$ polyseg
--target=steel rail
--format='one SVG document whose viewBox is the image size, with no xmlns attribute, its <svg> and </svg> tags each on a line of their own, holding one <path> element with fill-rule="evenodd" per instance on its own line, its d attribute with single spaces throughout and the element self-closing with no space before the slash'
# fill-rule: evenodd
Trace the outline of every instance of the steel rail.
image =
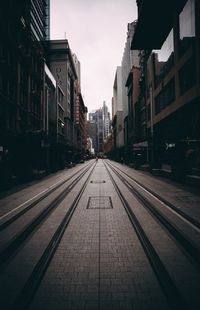
<svg viewBox="0 0 200 310">
<path fill-rule="evenodd" d="M 95 164 L 92 169 L 78 194 L 75 198 L 69 209 L 61 222 L 43 253 L 25 284 L 21 292 L 15 301 L 12 310 L 19 310 L 28 309 L 29 306 L 37 290 L 52 259 L 60 242 L 65 231 L 72 217 L 81 198 L 89 181 L 91 175 L 95 167 Z"/>
<path fill-rule="evenodd" d="M 154 196 L 164 204 L 168 207 L 170 208 L 181 216 L 186 220 L 195 226 L 199 229 L 200 229 L 200 222 L 190 216 L 181 210 L 179 209 L 171 203 L 169 202 L 164 198 L 157 193 L 153 191 L 143 184 L 118 167 L 117 166 L 110 163 L 106 161 L 106 163 L 114 167 L 124 174 L 141 187 L 142 187 L 148 192 L 152 195 Z"/>
<path fill-rule="evenodd" d="M 150 202 L 136 189 L 118 172 L 111 166 L 110 167 L 127 187 L 129 190 L 137 199 L 150 213 L 152 215 L 156 218 L 168 232 L 175 240 L 175 241 L 179 243 L 184 251 L 185 252 L 190 255 L 190 257 L 199 269 L 200 266 L 200 253 L 199 249 L 195 247 L 195 245 L 184 236 L 182 232 L 181 232 L 172 224 L 170 222 L 158 209 L 155 209 L 154 205 Z"/>
<path fill-rule="evenodd" d="M 14 257 L 14 256 L 19 248 L 30 235 L 36 229 L 40 223 L 46 219 L 50 214 L 61 202 L 69 193 L 85 174 L 85 169 L 75 180 L 56 197 L 49 205 L 36 216 L 19 232 L 10 240 L 7 243 L 0 252 L 0 266 L 2 266 L 5 262 Z M 96 165 L 96 163 L 92 164 L 94 165 L 93 170 Z M 91 167 L 90 167 L 86 170 L 89 171 Z"/>
<path fill-rule="evenodd" d="M 128 216 L 131 223 L 139 239 L 143 248 L 152 267 L 159 282 L 165 296 L 169 304 L 170 308 L 174 310 L 181 309 L 185 310 L 188 309 L 184 302 L 180 293 L 174 282 L 170 276 L 160 258 L 147 236 L 137 218 L 133 212 L 132 209 L 127 201 L 119 187 L 115 181 L 108 168 L 107 165 L 105 165 L 112 182 Z"/>
<path fill-rule="evenodd" d="M 89 166 L 91 165 L 92 167 L 92 164 L 88 164 L 86 168 L 82 168 L 78 171 L 66 179 L 62 181 L 57 185 L 48 191 L 43 194 L 43 195 L 39 197 L 31 203 L 11 217 L 4 221 L 0 221 L 0 231 L 4 230 L 6 228 L 11 224 L 14 222 L 21 216 L 27 212 L 47 197 L 52 193 L 63 185 L 71 179 L 78 173 L 82 171 L 82 170 L 87 171 L 88 167 Z M 6 215 L 5 213 L 4 218 Z"/>
</svg>

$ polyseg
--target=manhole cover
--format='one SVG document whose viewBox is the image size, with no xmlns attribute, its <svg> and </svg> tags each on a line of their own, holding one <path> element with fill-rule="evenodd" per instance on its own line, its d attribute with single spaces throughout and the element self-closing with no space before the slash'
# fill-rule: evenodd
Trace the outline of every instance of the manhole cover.
<svg viewBox="0 0 200 310">
<path fill-rule="evenodd" d="M 87 205 L 87 209 L 109 209 L 113 208 L 112 201 L 110 196 L 105 196 L 101 197 L 95 196 L 91 196 L 93 197 L 89 197 L 88 203 Z"/>
<path fill-rule="evenodd" d="M 89 183 L 106 183 L 106 181 L 104 179 L 103 181 L 99 180 L 93 180 Z"/>
</svg>

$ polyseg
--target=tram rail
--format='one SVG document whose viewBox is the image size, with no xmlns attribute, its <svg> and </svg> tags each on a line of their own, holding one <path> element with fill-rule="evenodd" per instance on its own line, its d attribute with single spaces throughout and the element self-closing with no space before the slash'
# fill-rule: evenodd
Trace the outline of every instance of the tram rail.
<svg viewBox="0 0 200 310">
<path fill-rule="evenodd" d="M 200 230 L 200 222 L 196 219 L 187 214 L 183 211 L 178 208 L 173 204 L 168 201 L 162 196 L 157 193 L 134 178 L 127 173 L 125 172 L 117 166 L 110 163 L 111 162 L 106 161 L 109 165 L 113 167 L 125 175 L 139 186 L 150 194 L 154 197 L 158 199 L 162 204 L 171 209 L 181 216 L 182 218 L 190 223 L 199 230 Z"/>
<path fill-rule="evenodd" d="M 95 167 L 95 164 L 92 169 L 83 184 L 80 191 L 78 193 L 72 203 L 63 219 L 59 225 L 45 249 L 42 255 L 38 261 L 29 277 L 17 298 L 14 303 L 12 309 L 15 310 L 19 309 L 23 310 L 28 308 L 31 302 L 34 295 L 37 290 L 42 279 L 50 263 L 66 229 L 72 217 L 81 198 L 89 181 L 91 175 Z"/>
<path fill-rule="evenodd" d="M 95 169 L 97 165 L 95 161 L 79 172 L 70 183 L 65 184 L 48 199 L 43 201 L 42 210 L 34 217 L 30 217 L 30 221 L 12 238 L 8 242 L 2 250 L 2 261 L 1 268 L 3 292 L 9 291 L 9 299 L 3 296 L 2 304 L 7 310 L 30 309 L 37 309 L 43 295 L 49 284 L 49 280 L 54 272 L 53 278 L 59 286 L 60 276 L 66 281 L 64 285 L 73 285 L 78 283 L 77 277 L 79 277 L 77 263 L 81 265 L 82 256 L 74 265 L 73 256 L 83 252 L 75 247 L 84 245 L 87 251 L 87 235 L 95 231 L 95 248 L 98 252 L 99 257 L 96 263 L 98 291 L 95 295 L 98 301 L 98 305 L 96 309 L 100 309 L 104 302 L 102 290 L 103 276 L 101 281 L 101 271 L 115 261 L 112 257 L 118 247 L 113 240 L 107 246 L 114 244 L 114 253 L 110 253 L 101 260 L 101 244 L 104 240 L 105 234 L 101 239 L 101 224 L 105 228 L 107 224 L 103 223 L 102 219 L 113 220 L 118 213 L 119 219 L 123 218 L 122 225 L 126 224 L 127 230 L 120 232 L 120 224 L 115 228 L 122 235 L 129 238 L 131 233 L 136 246 L 134 250 L 140 254 L 136 259 L 137 264 L 144 263 L 139 268 L 147 270 L 154 280 L 150 282 L 159 286 L 159 295 L 165 304 L 164 309 L 188 309 L 191 299 L 191 309 L 195 309 L 196 303 L 199 305 L 198 293 L 199 269 L 198 259 L 191 249 L 185 250 L 185 245 L 181 243 L 173 229 L 173 224 L 169 222 L 161 212 L 154 212 L 153 203 L 148 201 L 146 193 L 144 198 L 140 189 L 138 194 L 132 182 L 109 162 L 103 160 L 102 165 L 98 165 L 97 174 Z M 112 209 L 101 206 L 99 200 L 88 212 L 88 202 L 91 197 L 112 197 Z M 188 287 L 181 283 L 182 279 L 188 279 L 189 283 L 194 286 L 194 295 L 192 290 L 188 292 Z M 83 221 L 82 214 L 85 218 L 78 235 L 76 237 L 76 226 Z M 66 273 L 62 270 L 70 262 L 76 269 L 67 269 Z M 97 177 L 100 170 L 104 170 L 104 177 L 106 182 Z M 14 273 L 12 279 L 16 279 L 16 283 L 9 283 L 9 276 Z M 128 259 L 134 260 L 133 254 L 130 249 Z M 2 230 L 11 229 L 15 221 Z M 69 276 L 69 271 L 76 274 L 73 279 Z M 94 225 L 94 219 L 99 228 L 91 229 Z M 123 279 L 124 268 L 120 275 L 119 279 Z M 175 259 L 179 259 L 178 267 L 174 263 Z M 84 230 L 88 230 L 88 222 L 91 227 L 85 235 Z M 106 196 L 108 188 L 112 196 Z M 84 252 L 87 258 L 91 250 Z M 53 298 L 45 296 L 47 302 Z M 115 231 L 111 225 L 109 232 Z M 89 211 L 91 218 L 87 223 Z M 83 195 L 83 204 L 79 201 Z M 132 303 L 127 294 L 127 301 Z M 25 273 L 21 279 L 21 271 Z M 72 225 L 67 229 L 72 219 Z M 21 260 L 24 264 L 20 267 Z M 108 187 L 104 185 L 108 181 Z M 19 273 L 15 271 L 19 267 Z M 59 277 L 57 273 L 57 267 L 59 271 Z M 187 291 L 189 296 L 185 297 Z M 93 173 L 93 180 L 90 180 Z M 86 241 L 83 242 L 83 235 Z M 69 302 L 66 296 L 65 301 Z M 105 166 L 105 170 L 100 168 Z M 177 275 L 173 272 L 177 270 Z M 81 280 L 85 279 L 85 274 Z M 96 178 L 97 182 L 92 181 Z M 76 288 L 71 291 L 75 292 Z M 186 275 L 184 272 L 186 267 Z"/>
<path fill-rule="evenodd" d="M 200 250 L 193 244 L 191 240 L 189 240 L 184 236 L 183 232 L 178 230 L 178 228 L 167 219 L 165 215 L 164 215 L 146 198 L 125 178 L 122 175 L 120 170 L 120 174 L 111 164 L 107 163 L 112 170 L 126 186 L 129 190 L 137 199 L 148 212 L 157 220 L 158 220 L 161 224 L 168 232 L 181 246 L 184 252 L 185 252 L 190 255 L 190 257 L 196 265 L 200 268 Z M 146 187 L 144 187 L 145 189 L 146 191 Z"/>
<path fill-rule="evenodd" d="M 66 187 L 56 197 L 43 209 L 35 216 L 29 221 L 25 224 L 23 228 L 16 233 L 10 240 L 6 240 L 6 243 L 2 247 L 0 251 L 0 266 L 12 257 L 14 256 L 18 249 L 23 243 L 38 226 L 42 222 L 50 215 L 61 202 L 70 192 L 92 166 L 95 167 L 94 163 L 91 165 L 87 166 L 87 168 L 82 170 L 80 174 Z M 12 226 L 11 224 L 24 215 L 28 211 L 36 205 L 35 202 L 26 207 L 28 208 L 24 210 L 21 210 L 25 212 L 19 212 L 19 214 L 15 215 L 13 221 L 12 218 L 8 220 L 9 222 L 8 224 L 3 226 L 5 232 L 5 236 L 7 233 L 6 228 L 12 230 Z M 42 197 L 38 198 L 37 203 L 38 204 L 45 198 L 57 189 L 66 183 L 70 179 L 77 174 L 77 173 L 72 176 L 64 181 L 58 186 L 49 192 L 44 194 Z"/>
<path fill-rule="evenodd" d="M 134 213 L 130 205 L 122 192 L 113 177 L 109 170 L 107 165 L 105 165 L 106 168 L 112 182 L 125 210 L 132 225 L 137 235 L 146 254 L 159 282 L 164 294 L 168 301 L 170 308 L 175 310 L 179 308 L 183 309 L 187 309 L 180 293 L 174 282 L 166 269 L 155 249 L 148 237 L 137 218 Z"/>
<path fill-rule="evenodd" d="M 35 199 L 32 203 L 27 203 L 27 202 L 23 203 L 19 206 L 4 214 L 0 217 L 0 231 L 4 230 L 4 229 L 15 221 L 22 215 L 24 214 L 32 208 L 58 189 L 67 182 L 75 176 L 80 172 L 83 171 L 87 171 L 88 167 L 92 166 L 89 163 L 87 166 L 82 168 L 78 171 L 77 171 L 73 174 L 67 178 L 58 182 L 59 183 L 54 186 L 52 186 L 40 194 L 35 195 L 39 197 Z M 28 200 L 28 201 L 29 202 L 35 198 L 33 197 Z M 15 213 L 14 215 L 11 214 Z M 17 213 L 14 212 L 16 212 L 17 209 Z"/>
</svg>

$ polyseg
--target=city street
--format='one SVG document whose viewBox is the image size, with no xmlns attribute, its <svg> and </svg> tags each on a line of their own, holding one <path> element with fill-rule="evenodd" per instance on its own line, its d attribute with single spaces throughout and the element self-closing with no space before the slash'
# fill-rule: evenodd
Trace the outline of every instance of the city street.
<svg viewBox="0 0 200 310">
<path fill-rule="evenodd" d="M 0 227 L 1 231 L 0 250 L 0 269 L 1 308 L 5 310 L 13 309 L 50 310 L 80 310 L 123 310 L 200 309 L 200 233 L 200 194 L 197 189 L 142 171 L 130 167 L 107 159 L 88 160 L 72 168 L 62 170 L 42 179 L 3 193 L 0 199 Z"/>
</svg>

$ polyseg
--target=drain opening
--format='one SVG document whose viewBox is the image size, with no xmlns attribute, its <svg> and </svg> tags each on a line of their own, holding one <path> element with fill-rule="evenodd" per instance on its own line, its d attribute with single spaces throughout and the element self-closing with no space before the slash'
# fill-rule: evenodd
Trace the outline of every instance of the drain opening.
<svg viewBox="0 0 200 310">
<path fill-rule="evenodd" d="M 96 196 L 90 196 L 88 200 L 87 209 L 111 209 L 113 208 L 112 201 L 110 196 L 100 196 L 102 197 Z"/>
</svg>

